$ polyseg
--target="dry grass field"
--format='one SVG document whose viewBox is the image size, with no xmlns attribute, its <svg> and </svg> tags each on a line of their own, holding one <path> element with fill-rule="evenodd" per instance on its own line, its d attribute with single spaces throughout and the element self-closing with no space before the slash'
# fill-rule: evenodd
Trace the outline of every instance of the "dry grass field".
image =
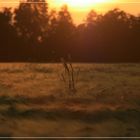
<svg viewBox="0 0 140 140">
<path fill-rule="evenodd" d="M 60 77 L 63 67 L 61 64 L 39 64 L 25 63 L 21 64 L 17 63 L 8 64 L 2 63 L 0 65 L 0 137 L 24 136 L 43 137 L 58 137 L 56 136 L 65 137 L 93 137 L 133 137 L 140 136 L 140 64 L 73 64 L 75 70 L 80 69 L 76 82 L 76 94 L 70 95 L 68 92 L 65 84 Z"/>
</svg>

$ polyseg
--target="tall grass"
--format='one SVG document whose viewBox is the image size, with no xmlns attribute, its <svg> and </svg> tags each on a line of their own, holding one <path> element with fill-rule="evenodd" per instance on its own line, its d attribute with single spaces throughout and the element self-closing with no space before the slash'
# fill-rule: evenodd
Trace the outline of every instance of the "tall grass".
<svg viewBox="0 0 140 140">
<path fill-rule="evenodd" d="M 73 66 L 72 62 L 69 61 L 68 63 L 64 58 L 61 58 L 61 62 L 64 70 L 61 74 L 61 80 L 65 83 L 66 87 L 68 90 L 69 94 L 76 94 L 77 90 L 76 86 L 79 73 L 80 70 L 76 71 Z M 70 58 L 69 59 L 70 61 Z"/>
</svg>

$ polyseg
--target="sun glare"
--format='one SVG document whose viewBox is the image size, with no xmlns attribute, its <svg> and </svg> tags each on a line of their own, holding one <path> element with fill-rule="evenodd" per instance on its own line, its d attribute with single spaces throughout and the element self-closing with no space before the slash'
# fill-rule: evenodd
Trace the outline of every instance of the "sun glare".
<svg viewBox="0 0 140 140">
<path fill-rule="evenodd" d="M 74 7 L 81 8 L 87 8 L 97 4 L 100 4 L 108 2 L 110 0 L 64 0 L 64 3 L 69 5 L 70 6 L 74 8 Z"/>
</svg>

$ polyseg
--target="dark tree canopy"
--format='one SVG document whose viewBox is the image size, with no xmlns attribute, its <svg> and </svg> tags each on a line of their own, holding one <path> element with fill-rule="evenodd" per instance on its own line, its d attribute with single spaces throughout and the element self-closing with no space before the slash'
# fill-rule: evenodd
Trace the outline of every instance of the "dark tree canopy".
<svg viewBox="0 0 140 140">
<path fill-rule="evenodd" d="M 12 13 L 10 8 L 4 8 L 0 13 L 0 60 L 3 61 L 10 61 L 10 57 L 7 57 L 11 55 L 13 60 L 17 59 L 18 58 L 17 54 L 15 57 L 15 51 L 19 52 L 18 51 L 18 47 L 17 49 L 18 42 L 17 44 L 18 41 L 17 40 L 16 41 L 17 37 L 16 31 L 12 24 Z"/>
<path fill-rule="evenodd" d="M 25 2 L 21 2 L 19 6 L 15 11 L 15 26 L 18 32 L 18 34 L 29 41 L 31 41 L 32 45 L 34 42 L 35 44 L 43 40 L 45 35 L 46 35 L 48 23 L 48 5 L 45 0 L 28 0 Z"/>
<path fill-rule="evenodd" d="M 48 3 L 44 0 L 27 0 L 20 3 L 18 7 L 12 13 L 10 9 L 6 8 L 0 11 L 0 43 L 1 41 L 0 50 L 0 61 L 21 61 L 50 62 L 58 61 L 62 57 L 66 57 L 71 54 L 73 61 L 84 62 L 140 62 L 140 15 L 137 16 L 129 14 L 117 8 L 109 11 L 104 14 L 99 14 L 92 10 L 88 14 L 85 21 L 81 24 L 76 26 L 74 23 L 70 13 L 67 6 L 64 5 L 59 11 L 51 10 L 48 7 Z"/>
<path fill-rule="evenodd" d="M 49 36 L 50 38 L 50 44 L 51 50 L 55 53 L 59 52 L 60 50 L 60 54 L 55 54 L 58 55 L 60 58 L 60 56 L 64 56 L 68 54 L 70 50 L 70 48 L 73 44 L 72 45 L 73 40 L 72 42 L 74 36 L 72 35 L 74 35 L 75 27 L 73 23 L 73 21 L 71 15 L 68 10 L 67 6 L 63 6 L 59 12 L 58 13 L 56 12 L 50 13 L 52 14 L 50 28 L 51 29 L 50 32 Z"/>
</svg>

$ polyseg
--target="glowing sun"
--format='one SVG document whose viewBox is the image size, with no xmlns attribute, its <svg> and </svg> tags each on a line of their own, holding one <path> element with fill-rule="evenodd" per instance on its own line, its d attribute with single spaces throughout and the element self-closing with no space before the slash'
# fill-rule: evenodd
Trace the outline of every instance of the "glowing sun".
<svg viewBox="0 0 140 140">
<path fill-rule="evenodd" d="M 100 4 L 108 2 L 110 0 L 64 0 L 65 3 L 72 7 L 74 7 L 85 8 L 90 7 L 96 4 Z"/>
</svg>

